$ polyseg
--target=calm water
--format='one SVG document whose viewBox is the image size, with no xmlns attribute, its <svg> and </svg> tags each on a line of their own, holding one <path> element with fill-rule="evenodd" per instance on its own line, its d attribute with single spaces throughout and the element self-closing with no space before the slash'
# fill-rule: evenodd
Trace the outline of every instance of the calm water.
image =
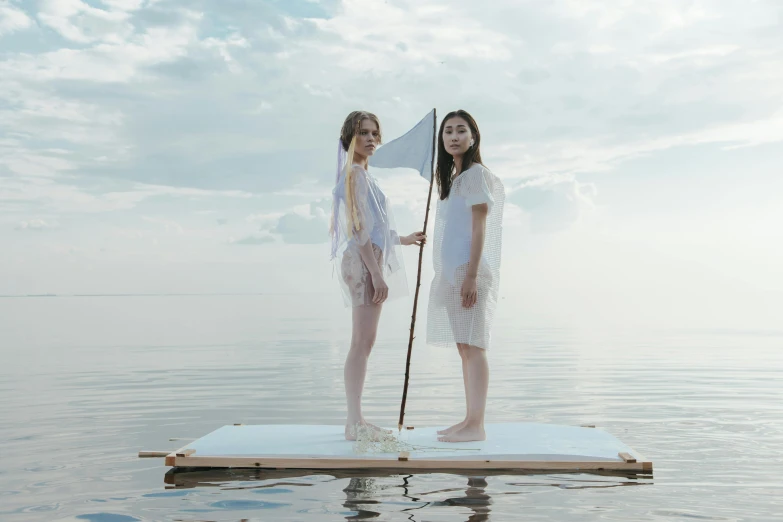
<svg viewBox="0 0 783 522">
<path fill-rule="evenodd" d="M 286 520 L 320 521 L 372 519 L 394 521 L 575 520 L 781 520 L 783 491 L 779 481 L 783 442 L 783 332 L 628 331 L 598 332 L 523 327 L 510 305 L 502 306 L 490 360 L 492 373 L 487 421 L 530 421 L 572 424 L 596 423 L 655 462 L 654 477 L 576 474 L 463 476 L 443 474 L 389 475 L 369 472 L 363 475 L 249 471 L 168 474 L 162 459 L 137 459 L 138 450 L 172 450 L 192 440 L 228 423 L 299 423 L 340 424 L 343 415 L 342 364 L 347 349 L 349 317 L 332 296 L 102 297 L 0 298 L 0 521 L 84 520 L 106 522 L 169 520 L 203 521 Z M 406 422 L 417 426 L 446 424 L 460 419 L 463 398 L 457 353 L 416 344 Z M 396 426 L 406 350 L 406 308 L 390 306 L 382 321 L 380 338 L 370 363 L 365 412 L 370 420 Z"/>
</svg>

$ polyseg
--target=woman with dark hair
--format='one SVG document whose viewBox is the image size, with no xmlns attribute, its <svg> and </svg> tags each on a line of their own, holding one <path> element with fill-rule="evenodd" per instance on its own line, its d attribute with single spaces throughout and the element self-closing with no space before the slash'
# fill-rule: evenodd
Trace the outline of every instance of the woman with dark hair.
<svg viewBox="0 0 783 522">
<path fill-rule="evenodd" d="M 474 119 L 465 111 L 459 110 L 447 114 L 441 124 L 438 139 L 438 155 L 436 176 L 439 192 L 434 237 L 434 263 L 435 275 L 429 297 L 427 343 L 441 346 L 457 346 L 461 359 L 467 411 L 464 421 L 439 432 L 439 441 L 458 442 L 485 440 L 484 420 L 489 377 L 489 371 L 486 353 L 490 343 L 490 330 L 498 298 L 503 209 L 505 196 L 503 184 L 482 162 L 480 151 L 480 132 Z"/>
<path fill-rule="evenodd" d="M 330 229 L 332 240 L 332 258 L 337 264 L 337 271 L 346 306 L 352 306 L 352 339 L 344 370 L 345 389 L 348 408 L 345 435 L 347 440 L 355 440 L 359 426 L 373 431 L 381 429 L 365 421 L 361 408 L 361 400 L 369 356 L 375 341 L 382 306 L 385 301 L 407 295 L 407 284 L 400 245 L 420 245 L 426 238 L 421 231 L 402 237 L 397 235 L 389 202 L 376 180 L 368 171 L 368 159 L 381 141 L 380 122 L 374 114 L 362 111 L 354 111 L 345 119 L 338 144 L 338 161 L 335 187 L 333 191 L 332 223 Z"/>
</svg>

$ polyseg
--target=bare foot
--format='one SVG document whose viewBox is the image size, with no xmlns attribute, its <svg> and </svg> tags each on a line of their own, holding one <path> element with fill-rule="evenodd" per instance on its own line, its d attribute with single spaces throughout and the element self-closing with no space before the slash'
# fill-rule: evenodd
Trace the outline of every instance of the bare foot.
<svg viewBox="0 0 783 522">
<path fill-rule="evenodd" d="M 438 437 L 438 440 L 442 442 L 460 442 L 481 441 L 486 440 L 486 434 L 483 426 L 477 426 L 467 425 L 462 428 L 449 434 Z"/>
<path fill-rule="evenodd" d="M 365 427 L 369 429 L 371 435 L 376 435 L 380 437 L 386 434 L 392 434 L 390 430 L 383 429 L 362 419 L 360 422 L 351 424 L 346 424 L 345 429 L 345 438 L 349 441 L 355 441 L 357 438 L 358 427 Z"/>
<path fill-rule="evenodd" d="M 368 422 L 365 420 L 363 420 L 362 423 L 367 426 L 373 429 L 383 433 L 391 434 L 392 430 L 385 429 Z"/>
<path fill-rule="evenodd" d="M 467 419 L 463 420 L 463 421 L 443 430 L 439 430 L 437 433 L 440 435 L 446 435 L 463 428 L 466 424 L 467 423 Z"/>
</svg>

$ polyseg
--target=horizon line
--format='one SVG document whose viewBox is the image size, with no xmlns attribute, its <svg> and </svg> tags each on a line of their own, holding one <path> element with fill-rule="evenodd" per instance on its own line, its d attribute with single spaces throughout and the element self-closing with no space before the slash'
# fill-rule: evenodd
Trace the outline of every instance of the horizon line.
<svg viewBox="0 0 783 522">
<path fill-rule="evenodd" d="M 192 293 L 174 292 L 172 293 L 65 293 L 61 294 L 51 293 L 27 294 L 0 294 L 0 298 L 46 298 L 69 297 L 150 297 L 173 296 L 250 296 L 273 295 L 291 295 L 326 294 L 330 292 L 254 292 L 250 293 L 234 292 L 202 292 Z"/>
</svg>

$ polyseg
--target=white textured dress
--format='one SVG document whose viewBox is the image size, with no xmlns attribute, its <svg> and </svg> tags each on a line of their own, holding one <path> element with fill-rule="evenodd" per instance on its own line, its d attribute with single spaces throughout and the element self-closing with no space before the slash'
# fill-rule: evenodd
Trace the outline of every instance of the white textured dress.
<svg viewBox="0 0 783 522">
<path fill-rule="evenodd" d="M 444 200 L 438 200 L 434 236 L 434 250 L 433 254 L 435 274 L 429 297 L 427 343 L 438 346 L 454 346 L 457 342 L 485 349 L 489 348 L 491 328 L 498 300 L 502 238 L 502 220 L 505 192 L 502 182 L 488 169 L 480 164 L 475 164 L 454 179 L 448 197 Z M 488 205 L 484 245 L 477 277 L 478 294 L 476 303 L 470 308 L 462 307 L 461 288 L 468 268 L 472 236 L 472 206 L 484 203 Z"/>
<path fill-rule="evenodd" d="M 345 176 L 340 176 L 333 191 L 333 214 L 332 259 L 336 262 L 337 273 L 345 304 L 352 307 L 372 304 L 374 288 L 370 273 L 361 256 L 359 249 L 369 241 L 388 288 L 387 302 L 408 295 L 407 281 L 399 238 L 389 200 L 374 177 L 359 165 L 351 165 L 351 181 L 346 182 Z M 346 214 L 353 211 L 353 220 Z M 349 210 L 348 206 L 356 207 Z"/>
</svg>

